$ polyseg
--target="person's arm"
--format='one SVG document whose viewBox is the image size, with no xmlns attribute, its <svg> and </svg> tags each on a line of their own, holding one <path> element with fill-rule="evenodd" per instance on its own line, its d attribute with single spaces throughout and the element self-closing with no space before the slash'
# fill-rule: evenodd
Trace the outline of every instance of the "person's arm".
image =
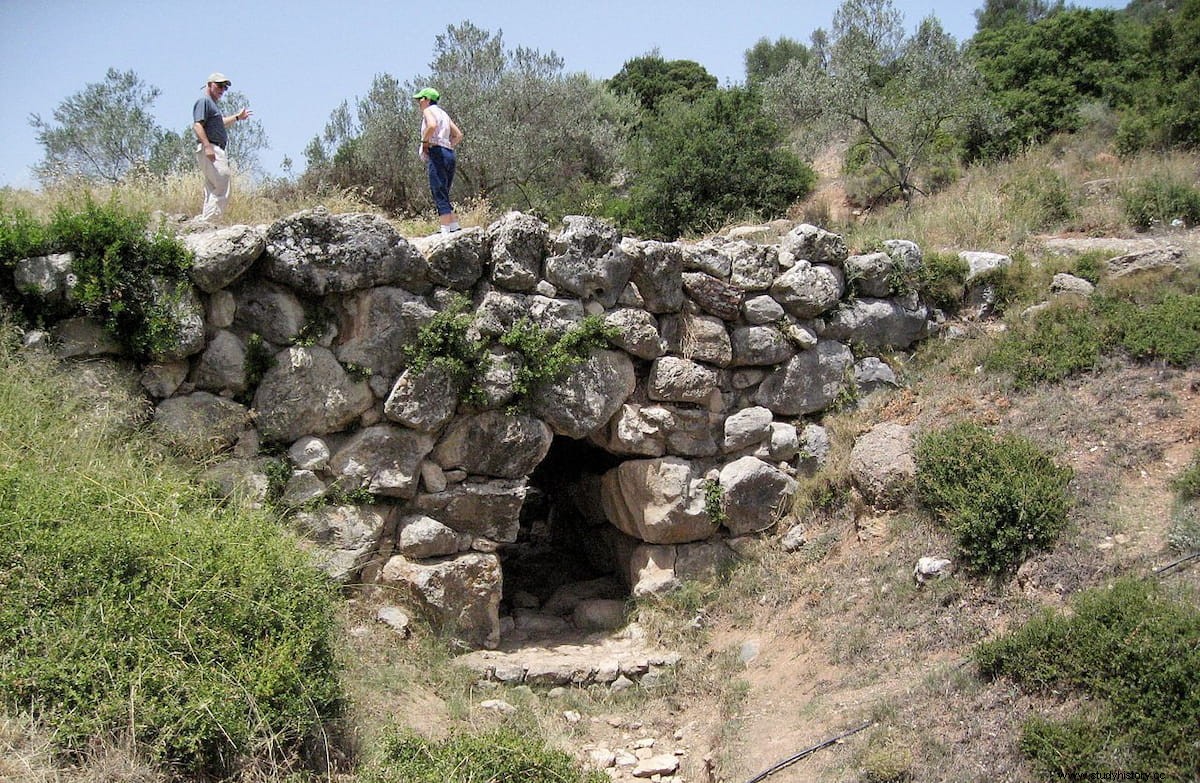
<svg viewBox="0 0 1200 783">
<path fill-rule="evenodd" d="M 449 132 L 451 147 L 456 149 L 463 137 L 463 133 L 455 123 L 451 119 Z"/>
<path fill-rule="evenodd" d="M 423 128 L 421 140 L 421 149 L 423 153 L 428 150 L 431 143 L 432 138 L 436 131 L 436 115 L 432 112 L 430 107 L 426 107 L 423 111 Z"/>
<path fill-rule="evenodd" d="M 197 121 L 192 126 L 204 153 L 210 161 L 215 161 L 216 156 L 211 142 L 208 138 L 204 126 L 203 122 Z"/>
<path fill-rule="evenodd" d="M 254 113 L 246 108 L 242 108 L 238 113 L 221 118 L 225 127 L 229 127 L 236 122 L 247 119 Z"/>
</svg>

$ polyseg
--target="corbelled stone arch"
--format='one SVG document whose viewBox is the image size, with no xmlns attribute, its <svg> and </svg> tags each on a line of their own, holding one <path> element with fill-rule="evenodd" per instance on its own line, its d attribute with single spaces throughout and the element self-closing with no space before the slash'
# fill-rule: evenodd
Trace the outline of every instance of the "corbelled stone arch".
<svg viewBox="0 0 1200 783">
<path fill-rule="evenodd" d="M 602 499 L 603 477 L 623 460 L 588 440 L 555 436 L 546 457 L 530 475 L 517 540 L 498 550 L 502 570 L 503 592 L 500 610 L 502 635 L 513 642 L 536 641 L 550 635 L 612 630 L 624 624 L 625 605 L 629 596 L 628 539 L 606 516 Z"/>
</svg>

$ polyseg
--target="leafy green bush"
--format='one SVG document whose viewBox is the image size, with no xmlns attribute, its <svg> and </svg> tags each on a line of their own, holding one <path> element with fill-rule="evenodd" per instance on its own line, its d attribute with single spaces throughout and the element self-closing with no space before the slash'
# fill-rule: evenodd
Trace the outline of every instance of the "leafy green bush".
<svg viewBox="0 0 1200 783">
<path fill-rule="evenodd" d="M 559 336 L 527 319 L 519 320 L 497 339 L 501 345 L 515 350 L 521 356 L 512 388 L 518 398 L 528 395 L 541 385 L 558 381 L 586 359 L 590 352 L 607 344 L 607 340 L 617 337 L 615 328 L 606 326 L 600 316 L 589 316 Z M 409 367 L 418 372 L 431 365 L 439 366 L 458 382 L 467 401 L 477 403 L 485 397 L 480 383 L 487 368 L 487 341 L 475 337 L 468 299 L 458 298 L 421 328 L 415 341 L 407 350 Z"/>
<path fill-rule="evenodd" d="M 1064 300 L 1055 303 L 1028 320 L 1022 320 L 1013 324 L 984 359 L 983 365 L 988 371 L 1010 373 L 1017 389 L 1026 388 L 1042 382 L 1055 382 L 1075 374 L 1093 370 L 1102 358 L 1104 346 L 1104 330 L 1090 309 L 1071 301 Z"/>
<path fill-rule="evenodd" d="M 11 271 L 15 262 L 24 258 L 52 253 L 73 253 L 72 271 L 77 281 L 72 296 L 82 310 L 102 322 L 110 334 L 139 359 L 172 350 L 177 340 L 171 310 L 181 299 L 183 288 L 175 284 L 187 282 L 187 271 L 191 263 L 191 253 L 164 230 L 147 233 L 148 216 L 125 209 L 115 202 L 97 205 L 89 196 L 79 205 L 58 204 L 48 225 L 43 225 L 22 211 L 0 208 L 0 269 L 4 282 L 0 284 L 0 295 L 22 306 L 30 319 L 52 316 L 44 303 L 12 288 Z"/>
<path fill-rule="evenodd" d="M 1200 361 L 1200 294 L 1187 294 L 1163 286 L 1136 300 L 1123 300 L 1110 297 L 1100 297 L 1095 300 L 1094 308 L 1104 320 L 1106 331 L 1112 335 L 1112 340 L 1138 359 L 1160 359 L 1179 367 L 1185 367 Z"/>
<path fill-rule="evenodd" d="M 956 312 L 962 304 L 965 291 L 965 283 L 969 270 L 969 265 L 955 253 L 926 253 L 919 272 L 918 289 L 923 298 L 935 307 L 948 312 Z"/>
<path fill-rule="evenodd" d="M 1200 189 L 1193 184 L 1177 181 L 1161 175 L 1145 179 L 1124 190 L 1121 195 L 1123 209 L 1126 219 L 1137 228 L 1145 230 L 1154 226 L 1169 225 L 1173 219 L 1181 219 L 1190 226 L 1200 225 Z"/>
<path fill-rule="evenodd" d="M 654 120 L 643 125 L 631 148 L 630 167 L 638 173 L 630 190 L 627 227 L 641 235 L 674 239 L 685 233 L 714 230 L 732 221 L 757 215 L 778 216 L 812 190 L 816 177 L 812 169 L 787 148 L 786 130 L 764 112 L 758 92 L 736 87 L 702 94 L 690 103 L 671 96 L 658 103 Z"/>
<path fill-rule="evenodd" d="M 7 335 L 0 355 L 0 557 L 0 704 L 13 715 L 27 710 L 52 731 L 59 746 L 72 752 L 86 749 L 91 741 L 116 736 L 131 740 L 145 758 L 189 777 L 222 776 L 262 759 L 282 763 L 295 759 L 337 714 L 340 700 L 334 657 L 333 590 L 279 526 L 265 515 L 212 505 L 188 476 L 156 456 L 154 445 L 129 436 L 110 389 L 102 406 L 64 376 L 21 360 L 10 350 Z"/>
<path fill-rule="evenodd" d="M 999 576 L 1015 570 L 1032 552 L 1052 545 L 1066 525 L 1070 499 L 1066 488 L 1073 475 L 1070 468 L 1056 465 L 1051 458 L 1025 439 L 1014 435 L 995 436 L 980 426 L 965 421 L 926 435 L 918 442 L 916 484 L 919 499 L 955 534 L 961 558 L 972 572 Z"/>
<path fill-rule="evenodd" d="M 57 252 L 72 252 L 75 258 L 71 268 L 78 280 L 74 295 L 86 312 L 101 321 L 109 332 L 140 358 L 171 350 L 176 344 L 169 314 L 181 294 L 171 283 L 186 282 L 186 272 L 191 263 L 190 253 L 173 237 L 164 231 L 147 234 L 147 216 L 128 211 L 115 203 L 100 205 L 88 198 L 78 210 L 59 205 L 48 228 L 48 240 Z"/>
<path fill-rule="evenodd" d="M 514 388 L 518 396 L 526 395 L 543 383 L 552 383 L 562 379 L 575 367 L 584 361 L 592 350 L 606 346 L 609 340 L 618 336 L 615 327 L 607 327 L 601 316 L 589 316 L 559 337 L 526 319 L 520 320 L 498 339 L 502 345 L 517 350 L 523 359 L 517 372 Z"/>
<path fill-rule="evenodd" d="M 7 207 L 0 197 L 0 298 L 15 303 L 20 300 L 14 284 L 12 272 L 16 261 L 37 255 L 45 245 L 45 227 L 25 210 Z"/>
<path fill-rule="evenodd" d="M 1088 716 L 1077 715 L 1061 721 L 1037 717 L 1024 725 L 1021 746 L 1045 776 L 1062 779 L 1073 773 L 1126 771 L 1158 774 L 1169 780 L 1191 780 L 1200 774 L 1200 746 L 1195 741 L 1195 729 L 1200 723 L 1200 613 L 1191 594 L 1172 599 L 1159 584 L 1126 578 L 1107 588 L 1078 594 L 1070 616 L 1048 611 L 1001 639 L 978 646 L 972 654 L 983 676 L 990 678 L 1006 677 L 1029 689 L 1044 692 L 1072 689 L 1100 702 L 1100 709 L 1087 708 Z"/>
<path fill-rule="evenodd" d="M 411 369 L 417 373 L 432 365 L 436 365 L 461 382 L 470 383 L 482 371 L 486 345 L 471 335 L 473 317 L 469 310 L 470 302 L 464 296 L 455 298 L 447 307 L 433 316 L 419 331 L 414 343 L 406 347 L 406 355 Z"/>
<path fill-rule="evenodd" d="M 568 754 L 548 747 L 530 731 L 520 731 L 513 727 L 502 727 L 479 734 L 458 734 L 441 741 L 432 741 L 408 732 L 394 732 L 383 740 L 380 757 L 361 775 L 365 783 L 535 783 L 604 783 L 609 777 L 598 771 L 583 771 Z"/>
</svg>

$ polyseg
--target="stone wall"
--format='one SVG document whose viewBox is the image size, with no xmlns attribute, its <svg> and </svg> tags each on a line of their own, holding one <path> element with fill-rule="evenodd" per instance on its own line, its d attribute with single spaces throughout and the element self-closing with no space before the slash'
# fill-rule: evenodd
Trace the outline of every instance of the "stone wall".
<svg viewBox="0 0 1200 783">
<path fill-rule="evenodd" d="M 609 560 L 627 592 L 655 592 L 719 567 L 732 539 L 772 529 L 787 513 L 795 474 L 819 462 L 829 445 L 818 416 L 837 401 L 896 380 L 880 352 L 906 348 L 929 332 L 930 310 L 913 294 L 892 294 L 895 281 L 917 270 L 922 253 L 911 241 L 889 241 L 882 252 L 850 256 L 841 237 L 805 224 L 780 233 L 763 226 L 693 243 L 638 241 L 595 219 L 568 216 L 558 234 L 531 216 L 510 212 L 491 226 L 420 239 L 404 238 L 376 214 L 334 215 L 319 209 L 293 215 L 264 228 L 238 226 L 185 236 L 197 259 L 191 274 L 195 289 L 176 310 L 181 349 L 139 370 L 143 388 L 156 402 L 153 426 L 163 439 L 190 453 L 220 456 L 204 477 L 227 492 L 266 493 L 272 454 L 286 453 L 290 475 L 282 498 L 324 570 L 342 582 L 398 587 L 474 646 L 492 647 L 518 627 L 510 607 L 501 623 L 502 553 L 517 544 L 534 474 L 558 437 L 583 441 L 613 458 L 613 466 L 573 487 L 579 516 L 572 537 Z M 563 378 L 518 398 L 515 378 L 523 357 L 499 338 L 525 319 L 559 337 L 590 315 L 601 317 L 616 335 Z M 489 361 L 480 399 L 463 403 L 461 382 L 435 362 L 415 372 L 408 353 L 424 326 L 461 296 L 470 301 L 472 336 L 488 343 Z M 95 324 L 72 318 L 53 329 L 59 351 L 68 357 L 115 351 Z M 69 260 L 31 259 L 17 267 L 25 287 L 70 296 Z M 584 623 L 614 597 L 577 590 L 576 600 L 558 609 Z"/>
</svg>

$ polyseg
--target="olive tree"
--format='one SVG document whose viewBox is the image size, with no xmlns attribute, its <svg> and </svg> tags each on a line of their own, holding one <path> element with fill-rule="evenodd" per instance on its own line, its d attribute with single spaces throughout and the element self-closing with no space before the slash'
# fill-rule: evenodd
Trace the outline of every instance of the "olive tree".
<svg viewBox="0 0 1200 783">
<path fill-rule="evenodd" d="M 42 184 L 76 178 L 117 184 L 131 176 L 161 177 L 191 167 L 195 138 L 189 124 L 178 132 L 161 127 L 150 111 L 162 91 L 145 82 L 132 70 L 122 72 L 109 68 L 103 81 L 88 84 L 62 101 L 55 109 L 51 122 L 34 113 L 29 120 L 45 156 L 33 169 Z M 230 128 L 229 150 L 242 171 L 258 171 L 258 154 L 269 145 L 260 123 L 256 120 L 237 124 Z M 248 102 L 242 94 L 230 93 L 224 99 L 227 105 L 244 105 Z M 180 110 L 181 115 L 190 117 L 191 105 Z"/>
<path fill-rule="evenodd" d="M 326 184 L 357 188 L 379 205 L 394 212 L 415 213 L 429 207 L 424 168 L 416 156 L 420 116 L 410 97 L 420 87 L 433 86 L 441 93 L 440 103 L 465 133 L 458 151 L 454 198 L 486 198 L 498 206 L 537 211 L 552 210 L 584 182 L 603 182 L 613 173 L 623 142 L 623 130 L 633 118 L 634 106 L 582 74 L 565 74 L 562 58 L 523 47 L 506 49 L 501 33 L 490 33 L 466 21 L 437 36 L 428 73 L 403 82 L 388 74 L 377 77 L 368 96 L 336 109 L 322 134 L 305 149 L 308 165 L 304 180 L 311 186 Z"/>
<path fill-rule="evenodd" d="M 901 15 L 889 0 L 845 0 L 835 13 L 832 29 L 816 57 L 806 63 L 794 61 L 779 75 L 766 79 L 762 88 L 769 108 L 797 127 L 801 140 L 813 150 L 835 137 L 846 133 L 854 140 L 848 157 L 875 171 L 882 183 L 878 198 L 897 193 L 907 204 L 925 190 L 922 177 L 940 152 L 971 125 L 992 121 L 984 86 L 976 71 L 935 17 L 926 18 L 911 37 L 905 35 Z"/>
<path fill-rule="evenodd" d="M 144 170 L 163 172 L 179 166 L 182 136 L 159 127 L 149 110 L 161 92 L 158 88 L 147 84 L 132 70 L 122 72 L 109 68 L 103 81 L 89 84 L 65 99 L 54 109 L 52 122 L 36 114 L 30 116 L 29 121 L 44 152 L 43 160 L 33 168 L 36 175 L 45 185 L 62 179 L 79 177 L 112 183 L 119 182 L 129 173 Z"/>
</svg>

